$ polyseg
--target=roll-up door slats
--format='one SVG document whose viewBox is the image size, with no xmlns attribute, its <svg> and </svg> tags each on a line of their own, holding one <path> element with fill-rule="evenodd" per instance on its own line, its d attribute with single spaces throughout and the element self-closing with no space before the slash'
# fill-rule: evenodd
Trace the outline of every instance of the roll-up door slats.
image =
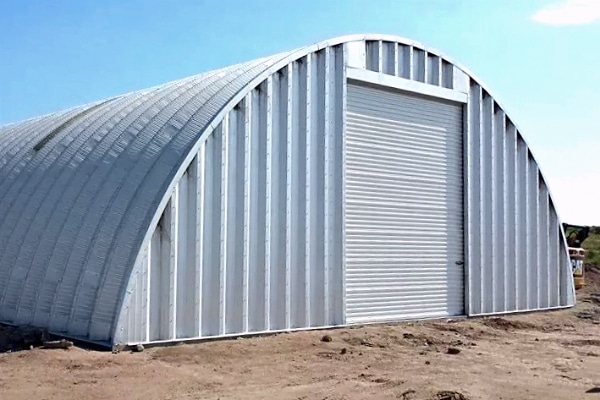
<svg viewBox="0 0 600 400">
<path fill-rule="evenodd" d="M 449 316 L 464 314 L 463 226 L 462 105 L 349 84 L 348 89 L 346 147 L 346 317 L 348 323 L 373 322 L 400 319 Z"/>
</svg>

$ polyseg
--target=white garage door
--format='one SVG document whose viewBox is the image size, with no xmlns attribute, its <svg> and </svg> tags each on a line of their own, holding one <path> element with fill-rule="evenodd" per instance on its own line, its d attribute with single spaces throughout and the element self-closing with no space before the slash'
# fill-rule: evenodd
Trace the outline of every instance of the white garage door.
<svg viewBox="0 0 600 400">
<path fill-rule="evenodd" d="M 346 316 L 348 323 L 358 323 L 447 316 L 464 314 L 463 229 L 463 190 L 462 143 L 463 121 L 462 105 L 446 101 L 348 84 L 346 151 Z"/>
</svg>

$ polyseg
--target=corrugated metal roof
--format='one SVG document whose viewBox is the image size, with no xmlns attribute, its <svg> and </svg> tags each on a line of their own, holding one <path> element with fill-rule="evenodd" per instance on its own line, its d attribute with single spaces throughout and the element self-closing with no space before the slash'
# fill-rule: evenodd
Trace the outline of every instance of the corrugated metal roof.
<svg viewBox="0 0 600 400">
<path fill-rule="evenodd" d="M 8 322 L 47 325 L 56 331 L 87 337 L 91 317 L 111 327 L 121 287 L 149 223 L 179 164 L 215 116 L 232 97 L 259 74 L 288 54 L 284 53 L 187 78 L 156 87 L 10 125 L 0 129 L 0 320 Z"/>
</svg>

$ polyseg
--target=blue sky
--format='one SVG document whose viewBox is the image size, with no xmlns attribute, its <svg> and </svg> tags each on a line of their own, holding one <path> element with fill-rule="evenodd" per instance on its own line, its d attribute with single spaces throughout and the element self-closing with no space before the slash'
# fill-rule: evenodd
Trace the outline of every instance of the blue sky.
<svg viewBox="0 0 600 400">
<path fill-rule="evenodd" d="M 157 84 L 350 33 L 388 33 L 414 39 L 439 50 L 467 68 L 484 81 L 520 128 L 541 165 L 555 199 L 562 221 L 600 225 L 600 50 L 600 0 L 445 0 L 297 1 L 265 0 L 243 1 L 224 0 L 170 1 L 165 0 L 15 1 L 0 2 L 0 125 Z"/>
</svg>

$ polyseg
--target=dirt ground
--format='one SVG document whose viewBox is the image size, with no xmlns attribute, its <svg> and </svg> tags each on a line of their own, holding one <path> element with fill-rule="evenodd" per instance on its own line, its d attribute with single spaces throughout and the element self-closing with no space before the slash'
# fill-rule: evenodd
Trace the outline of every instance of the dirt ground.
<svg viewBox="0 0 600 400">
<path fill-rule="evenodd" d="M 0 331 L 0 399 L 236 399 L 400 399 L 407 400 L 506 399 L 600 399 L 600 269 L 591 268 L 586 275 L 588 286 L 578 292 L 578 306 L 569 310 L 492 318 L 455 321 L 435 321 L 284 334 L 279 335 L 147 349 L 141 353 L 123 352 L 117 354 L 74 347 L 67 350 L 50 350 L 37 348 L 36 338 L 18 341 L 19 346 L 33 350 L 7 351 L 11 340 L 8 329 Z"/>
</svg>

